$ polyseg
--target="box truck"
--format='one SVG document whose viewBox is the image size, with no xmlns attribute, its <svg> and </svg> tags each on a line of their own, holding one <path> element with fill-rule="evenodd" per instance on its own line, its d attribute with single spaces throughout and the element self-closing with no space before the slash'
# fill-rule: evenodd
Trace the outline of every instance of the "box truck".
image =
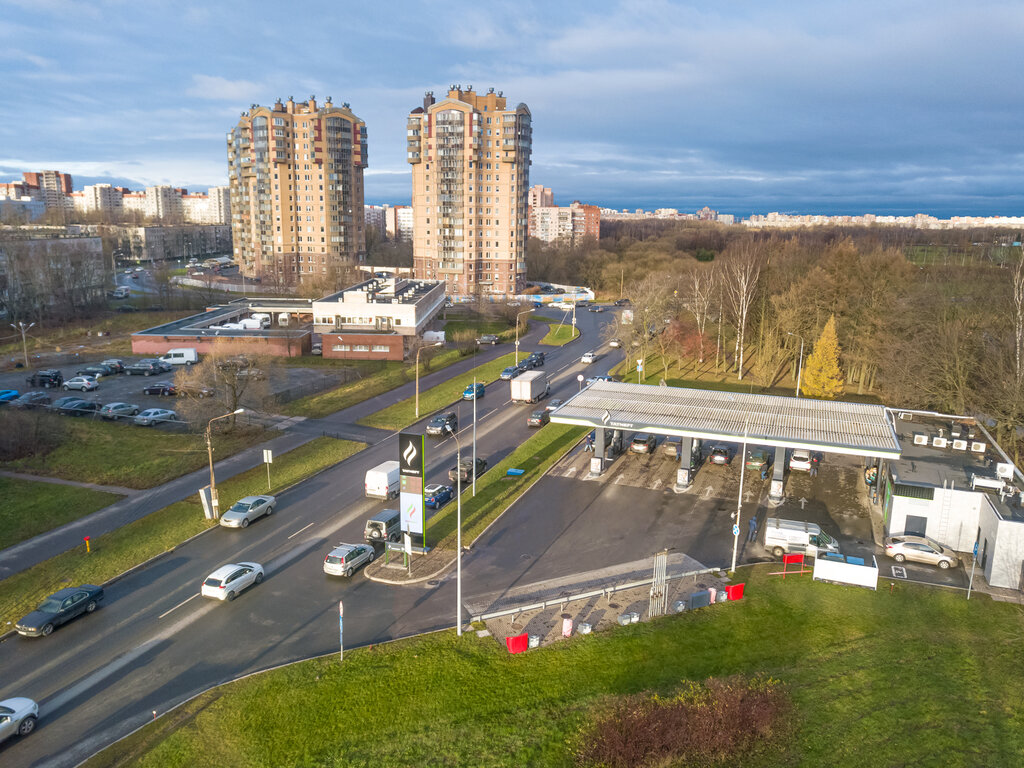
<svg viewBox="0 0 1024 768">
<path fill-rule="evenodd" d="M 523 373 L 510 381 L 511 393 L 511 400 L 515 403 L 534 403 L 546 396 L 549 392 L 549 387 L 546 372 L 534 370 Z"/>
<path fill-rule="evenodd" d="M 364 480 L 365 496 L 373 498 L 386 499 L 398 497 L 400 489 L 400 469 L 398 460 L 384 462 L 366 472 Z"/>
</svg>

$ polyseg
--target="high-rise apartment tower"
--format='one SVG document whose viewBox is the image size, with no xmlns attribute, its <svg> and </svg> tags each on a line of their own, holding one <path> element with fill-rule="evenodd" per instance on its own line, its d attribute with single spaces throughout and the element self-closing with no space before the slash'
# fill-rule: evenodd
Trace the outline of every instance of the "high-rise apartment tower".
<svg viewBox="0 0 1024 768">
<path fill-rule="evenodd" d="M 254 105 L 242 115 L 237 126 L 227 136 L 233 248 L 243 274 L 274 279 L 286 284 L 328 275 L 333 269 L 354 264 L 365 257 L 363 169 L 367 166 L 367 134 L 364 122 L 353 114 L 348 104 L 333 106 L 330 97 L 320 107 L 313 96 L 306 102 L 278 101 L 271 107 Z"/>
<path fill-rule="evenodd" d="M 409 115 L 407 125 L 408 162 L 412 165 L 412 186 L 414 269 L 416 278 L 446 280 L 448 293 L 464 295 L 487 294 L 507 295 L 519 292 L 524 286 L 527 218 L 527 196 L 532 145 L 531 113 L 525 103 L 508 110 L 504 95 L 491 89 L 485 94 L 453 85 L 446 98 L 436 102 L 432 93 L 427 93 L 423 104 Z"/>
</svg>

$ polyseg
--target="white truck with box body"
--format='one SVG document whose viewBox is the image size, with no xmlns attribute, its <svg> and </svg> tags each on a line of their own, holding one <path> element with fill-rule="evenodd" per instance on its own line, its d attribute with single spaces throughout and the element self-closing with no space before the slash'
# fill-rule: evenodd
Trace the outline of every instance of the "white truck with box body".
<svg viewBox="0 0 1024 768">
<path fill-rule="evenodd" d="M 510 380 L 512 403 L 535 403 L 549 394 L 549 387 L 546 372 L 535 370 L 522 373 L 522 374 Z"/>
<path fill-rule="evenodd" d="M 839 547 L 835 539 L 822 531 L 819 525 L 814 523 L 774 518 L 767 518 L 764 531 L 764 545 L 776 558 L 788 553 L 800 553 L 815 556 L 820 552 L 828 552 L 839 553 Z"/>
<path fill-rule="evenodd" d="M 159 359 L 164 362 L 174 365 L 185 365 L 190 366 L 198 362 L 198 356 L 196 348 L 177 348 L 170 349 L 163 355 Z"/>
<path fill-rule="evenodd" d="M 373 498 L 386 499 L 398 497 L 400 489 L 400 463 L 396 460 L 384 462 L 366 472 L 364 480 L 365 496 Z"/>
</svg>

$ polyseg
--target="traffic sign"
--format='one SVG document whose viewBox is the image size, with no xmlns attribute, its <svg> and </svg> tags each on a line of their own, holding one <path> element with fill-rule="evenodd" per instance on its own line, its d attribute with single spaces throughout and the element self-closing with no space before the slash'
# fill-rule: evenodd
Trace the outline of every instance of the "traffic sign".
<svg viewBox="0 0 1024 768">
<path fill-rule="evenodd" d="M 732 528 L 732 533 L 735 537 L 739 535 L 739 526 L 734 524 Z"/>
</svg>

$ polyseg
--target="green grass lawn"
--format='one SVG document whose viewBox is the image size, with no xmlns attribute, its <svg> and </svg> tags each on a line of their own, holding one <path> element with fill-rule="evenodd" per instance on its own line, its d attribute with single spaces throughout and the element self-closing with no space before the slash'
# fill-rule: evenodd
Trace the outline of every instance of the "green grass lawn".
<svg viewBox="0 0 1024 768">
<path fill-rule="evenodd" d="M 475 497 L 468 491 L 463 494 L 462 515 L 463 540 L 470 543 L 522 493 L 568 451 L 587 432 L 584 428 L 559 424 L 548 424 L 538 430 L 508 456 L 477 479 L 477 491 Z M 456 505 L 450 502 L 429 520 L 426 533 L 427 544 L 433 547 L 455 550 L 456 522 Z M 507 476 L 506 471 L 511 468 L 526 470 L 522 476 Z M 532 408 L 521 408 L 524 420 Z"/>
<path fill-rule="evenodd" d="M 551 324 L 550 328 L 546 335 L 540 340 L 540 344 L 555 346 L 561 346 L 579 337 L 580 334 L 578 329 L 570 325 L 563 325 Z"/>
<path fill-rule="evenodd" d="M 644 692 L 669 696 L 687 682 L 735 675 L 759 675 L 780 680 L 793 708 L 777 749 L 762 750 L 743 762 L 744 768 L 788 768 L 792 766 L 1015 766 L 1024 763 L 1024 704 L 1020 695 L 1020 638 L 1024 632 L 1024 615 L 1019 607 L 978 596 L 966 601 L 962 592 L 899 583 L 895 593 L 768 576 L 771 565 L 740 572 L 747 585 L 745 600 L 563 641 L 513 657 L 494 639 L 450 632 L 346 651 L 343 663 L 335 655 L 282 668 L 210 691 L 115 745 L 87 763 L 88 768 L 217 765 L 256 768 L 283 766 L 532 766 L 570 768 L 592 718 L 622 696 Z"/>
<path fill-rule="evenodd" d="M 169 432 L 98 420 L 80 419 L 66 419 L 67 440 L 48 454 L 2 463 L 2 468 L 78 481 L 140 489 L 156 486 L 206 465 L 208 456 L 204 435 Z M 270 437 L 263 429 L 239 429 L 228 432 L 215 432 L 213 436 L 215 455 L 219 460 Z"/>
<path fill-rule="evenodd" d="M 486 333 L 496 335 L 505 340 L 512 338 L 514 334 L 514 324 L 504 320 L 450 320 L 444 325 L 447 342 L 473 341 Z"/>
<path fill-rule="evenodd" d="M 431 388 L 420 391 L 420 418 L 452 403 L 460 398 L 465 388 L 475 380 L 489 385 L 497 379 L 502 369 L 513 364 L 514 353 L 509 353 L 493 361 L 480 365 L 468 372 L 461 374 Z M 367 426 L 395 430 L 404 428 L 417 420 L 415 413 L 415 395 L 360 420 L 358 423 Z M 507 391 L 501 396 L 508 397 Z"/>
<path fill-rule="evenodd" d="M 44 532 L 89 514 L 122 499 L 120 495 L 72 486 L 0 477 L 0 498 L 4 499 L 0 507 L 0 549 L 6 548 Z"/>
<path fill-rule="evenodd" d="M 132 567 L 176 546 L 188 538 L 217 524 L 205 519 L 199 499 L 194 496 L 187 500 L 178 502 L 91 541 L 92 553 L 86 554 L 83 546 L 50 559 L 0 582 L 0 626 L 21 617 L 47 595 L 64 586 L 85 583 L 101 584 Z M 271 494 L 276 493 L 310 476 L 347 458 L 363 448 L 365 444 L 322 437 L 275 457 L 271 472 Z M 226 509 L 235 499 L 248 495 L 268 493 L 265 467 L 261 465 L 217 484 L 222 509 Z"/>
<path fill-rule="evenodd" d="M 311 418 L 321 418 L 371 398 L 414 380 L 416 366 L 398 362 L 387 362 L 383 368 L 360 379 L 349 382 L 333 390 L 296 400 L 286 404 L 280 409 L 282 413 L 289 415 L 299 415 Z M 431 359 L 428 369 L 425 359 L 421 359 L 421 376 L 448 366 L 462 358 L 458 350 L 451 349 L 442 351 Z"/>
</svg>

